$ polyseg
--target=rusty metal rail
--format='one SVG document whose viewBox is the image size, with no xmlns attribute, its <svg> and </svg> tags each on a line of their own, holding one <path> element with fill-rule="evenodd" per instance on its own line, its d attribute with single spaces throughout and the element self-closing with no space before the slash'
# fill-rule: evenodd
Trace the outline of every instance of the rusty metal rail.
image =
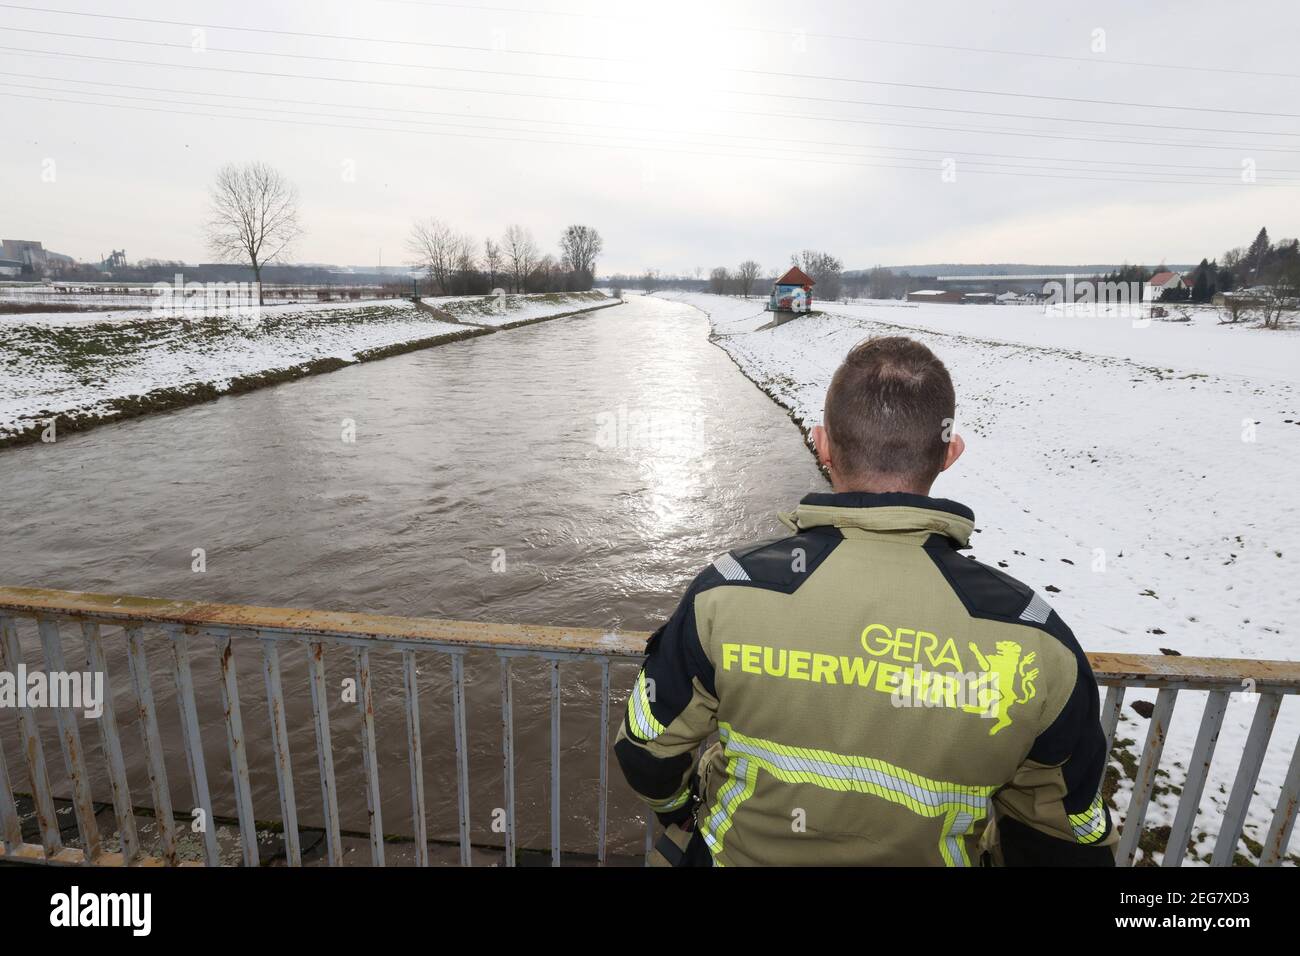
<svg viewBox="0 0 1300 956">
<path fill-rule="evenodd" d="M 22 705 L 0 735 L 0 859 L 70 865 L 178 865 L 178 838 L 144 636 L 145 628 L 160 628 L 168 643 L 194 809 L 214 821 L 191 659 L 191 640 L 212 641 L 219 665 L 217 688 L 224 720 L 242 862 L 257 866 L 259 858 L 246 743 L 232 639 L 248 639 L 260 646 L 286 862 L 303 864 L 280 657 L 282 648 L 305 654 L 312 707 L 328 864 L 343 864 L 337 780 L 329 716 L 324 647 L 350 647 L 354 658 L 371 863 L 383 866 L 385 857 L 370 654 L 376 649 L 400 652 L 410 783 L 411 820 L 417 864 L 429 865 L 417 662 L 428 654 L 440 655 L 449 663 L 455 760 L 459 862 L 471 864 L 465 661 L 469 652 L 495 654 L 500 663 L 504 818 L 504 864 L 513 866 L 517 855 L 513 660 L 526 657 L 548 662 L 550 702 L 550 853 L 552 866 L 560 863 L 560 665 L 584 660 L 599 665 L 601 676 L 597 862 L 607 860 L 610 664 L 640 659 L 647 635 L 524 625 L 499 625 L 379 615 L 226 605 L 0 586 L 0 670 L 26 666 L 17 625 L 34 621 L 47 672 L 66 672 L 64 628 L 79 630 L 88 672 L 104 675 L 105 693 L 98 727 L 116 825 L 112 851 L 100 833 L 75 710 L 53 708 L 81 846 L 64 846 L 40 732 L 33 709 Z M 1105 693 L 1101 719 L 1111 747 L 1127 688 L 1155 688 L 1157 696 L 1118 847 L 1118 863 L 1133 864 L 1177 696 L 1183 690 L 1209 691 L 1163 864 L 1180 865 L 1196 816 L 1229 699 L 1234 692 L 1258 695 L 1258 703 L 1214 851 L 1212 865 L 1232 864 L 1282 699 L 1300 692 L 1300 663 L 1098 653 L 1088 656 Z M 142 851 L 113 700 L 101 627 L 121 628 L 157 828 L 157 854 Z M 1276 866 L 1286 854 L 1300 795 L 1300 740 L 1290 762 L 1259 862 Z M 40 843 L 25 841 L 5 754 L 15 729 L 30 788 Z M 205 864 L 221 863 L 215 824 L 200 831 Z M 654 817 L 647 814 L 646 851 L 652 844 Z"/>
</svg>

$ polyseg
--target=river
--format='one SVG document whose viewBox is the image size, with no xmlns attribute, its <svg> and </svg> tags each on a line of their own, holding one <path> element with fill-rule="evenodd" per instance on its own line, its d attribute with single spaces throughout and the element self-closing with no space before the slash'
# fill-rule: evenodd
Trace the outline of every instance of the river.
<svg viewBox="0 0 1300 956">
<path fill-rule="evenodd" d="M 632 295 L 624 306 L 436 347 L 35 445 L 0 451 L 4 511 L 0 583 L 265 605 L 604 628 L 651 629 L 667 614 L 694 573 L 725 548 L 783 533 L 774 513 L 824 485 L 794 423 L 708 341 L 708 320 L 690 306 Z M 572 664 L 563 692 L 564 845 L 577 850 L 594 848 L 598 671 Z M 518 812 L 520 844 L 541 847 L 548 842 L 547 687 L 541 665 L 517 664 Z M 475 842 L 497 843 L 490 814 L 501 802 L 499 675 L 493 658 L 470 664 L 471 829 Z M 420 669 L 431 836 L 454 837 L 456 820 L 446 668 L 435 654 Z M 385 830 L 410 833 L 400 670 L 385 659 L 375 663 Z M 253 647 L 236 647 L 257 817 L 279 817 L 258 658 Z M 285 681 L 302 823 L 319 822 L 320 797 L 305 667 L 284 647 Z M 216 812 L 233 812 L 210 646 L 192 642 Z M 366 815 L 354 707 L 331 702 L 343 824 L 364 830 Z M 611 847 L 631 851 L 638 845 L 637 806 L 611 762 Z M 117 631 L 105 632 L 120 713 L 133 701 Z M 175 740 L 168 746 L 168 767 L 178 807 L 190 806 L 183 754 Z M 158 640 L 150 644 L 155 689 L 172 690 L 169 661 Z M 611 723 L 615 726 L 634 670 L 616 668 Z M 341 651 L 326 656 L 331 684 L 353 674 L 351 660 Z M 133 760 L 132 787 L 136 804 L 148 804 L 147 782 Z M 12 769 L 18 756 L 14 723 L 3 728 Z M 82 722 L 90 758 L 100 764 L 97 734 Z M 160 720 L 175 725 L 175 699 L 164 696 Z M 119 717 L 130 750 L 140 749 L 129 717 Z M 70 661 L 81 644 L 65 629 Z M 203 549 L 205 569 L 194 571 L 195 549 Z M 40 658 L 27 639 L 29 664 Z"/>
</svg>

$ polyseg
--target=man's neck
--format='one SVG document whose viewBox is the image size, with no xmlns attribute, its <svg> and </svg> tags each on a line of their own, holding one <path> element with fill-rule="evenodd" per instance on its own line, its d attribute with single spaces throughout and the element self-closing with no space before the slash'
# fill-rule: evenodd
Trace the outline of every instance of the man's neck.
<svg viewBox="0 0 1300 956">
<path fill-rule="evenodd" d="M 892 482 L 887 480 L 873 481 L 852 480 L 848 481 L 843 481 L 832 475 L 831 482 L 834 493 L 863 493 L 870 494 L 893 493 L 904 493 L 928 497 L 931 490 L 930 486 L 920 487 L 901 482 Z"/>
</svg>

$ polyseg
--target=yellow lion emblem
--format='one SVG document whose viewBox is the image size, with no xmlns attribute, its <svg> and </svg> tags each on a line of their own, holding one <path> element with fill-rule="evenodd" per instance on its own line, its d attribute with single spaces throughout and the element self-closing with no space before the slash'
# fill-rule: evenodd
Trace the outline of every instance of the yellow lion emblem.
<svg viewBox="0 0 1300 956">
<path fill-rule="evenodd" d="M 984 676 L 980 683 L 978 704 L 963 706 L 964 711 L 984 714 L 997 718 L 989 731 L 990 737 L 1012 723 L 1009 713 L 1012 704 L 1025 704 L 1035 696 L 1036 690 L 1033 682 L 1039 675 L 1039 669 L 1031 667 L 1036 658 L 1036 652 L 1030 652 L 1021 659 L 1022 645 L 1012 641 L 998 641 L 995 653 L 985 656 L 974 642 L 969 642 L 970 649 L 975 654 Z M 1017 675 L 1020 679 L 1020 695 L 1015 695 L 1014 689 Z"/>
</svg>

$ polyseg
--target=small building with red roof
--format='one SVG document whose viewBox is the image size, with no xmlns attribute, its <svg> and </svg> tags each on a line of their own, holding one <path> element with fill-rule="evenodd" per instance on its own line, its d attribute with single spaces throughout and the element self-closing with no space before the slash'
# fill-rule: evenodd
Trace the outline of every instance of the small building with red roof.
<svg viewBox="0 0 1300 956">
<path fill-rule="evenodd" d="M 1143 299 L 1149 301 L 1158 301 L 1166 291 L 1184 287 L 1182 273 L 1166 270 L 1156 272 L 1145 284 Z"/>
<path fill-rule="evenodd" d="M 796 266 L 792 266 L 786 273 L 776 280 L 767 307 L 770 312 L 809 312 L 813 303 L 812 291 L 815 281 Z"/>
</svg>

